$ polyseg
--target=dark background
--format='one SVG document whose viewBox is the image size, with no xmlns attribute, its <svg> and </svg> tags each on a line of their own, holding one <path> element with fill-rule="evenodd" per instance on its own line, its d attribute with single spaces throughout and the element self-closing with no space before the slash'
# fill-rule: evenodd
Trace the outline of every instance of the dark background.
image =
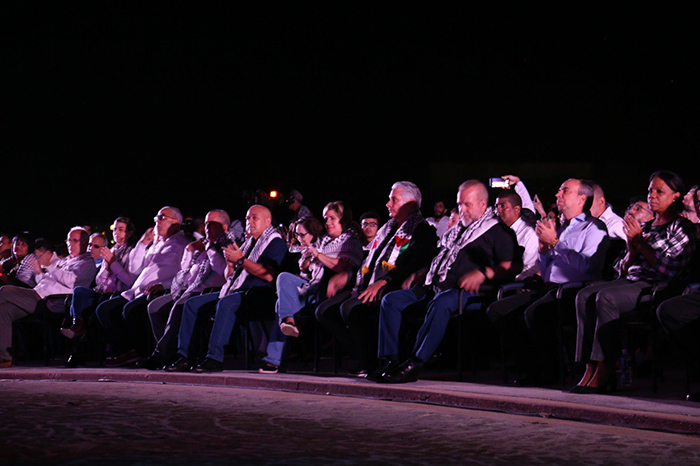
<svg viewBox="0 0 700 466">
<path fill-rule="evenodd" d="M 132 216 L 142 232 L 162 205 L 178 206 L 186 216 L 203 216 L 210 208 L 225 208 L 234 217 L 244 217 L 247 191 L 298 188 L 316 215 L 329 200 L 344 200 L 358 216 L 364 209 L 383 212 L 390 185 L 400 179 L 413 180 L 423 189 L 426 215 L 436 198 L 443 197 L 452 205 L 460 181 L 515 173 L 546 203 L 552 200 L 558 185 L 569 176 L 600 180 L 617 213 L 623 212 L 631 196 L 645 193 L 649 174 L 662 167 L 679 171 L 689 186 L 697 182 L 698 125 L 697 30 L 688 11 L 667 8 L 534 8 L 530 6 L 450 6 L 420 3 L 291 2 L 248 5 L 230 2 L 129 2 L 105 1 L 37 4 L 2 4 L 1 103 L 3 136 L 0 145 L 3 196 L 0 229 L 12 233 L 24 228 L 60 240 L 73 224 L 90 224 L 101 230 L 117 215 Z"/>
</svg>

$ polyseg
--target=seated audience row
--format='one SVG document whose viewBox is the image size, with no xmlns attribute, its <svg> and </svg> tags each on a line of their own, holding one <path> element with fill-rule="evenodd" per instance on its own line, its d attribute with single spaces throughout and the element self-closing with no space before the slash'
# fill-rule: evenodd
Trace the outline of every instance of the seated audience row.
<svg viewBox="0 0 700 466">
<path fill-rule="evenodd" d="M 478 296 L 489 321 L 526 355 L 525 379 L 540 386 L 553 382 L 557 373 L 557 311 L 563 307 L 577 323 L 576 360 L 586 365 L 583 377 L 571 391 L 578 393 L 602 393 L 614 385 L 614 363 L 621 346 L 615 327 L 621 316 L 636 309 L 639 296 L 654 285 L 669 282 L 685 284 L 693 281 L 698 235 L 696 190 L 688 196 L 679 175 L 661 170 L 650 177 L 647 199 L 633 200 L 622 218 L 614 213 L 600 185 L 586 179 L 566 179 L 555 194 L 557 215 L 551 217 L 516 175 L 505 175 L 506 188 L 499 191 L 492 208 L 486 184 L 470 179 L 457 187 L 456 212 L 449 213 L 442 201 L 435 204 L 435 217 L 425 219 L 421 212 L 422 195 L 417 185 L 403 180 L 392 185 L 386 204 L 389 220 L 381 226 L 378 214 L 367 212 L 356 225 L 342 201 L 328 203 L 323 211 L 323 222 L 313 217 L 296 190 L 289 198 L 296 216 L 287 232 L 274 227 L 271 209 L 258 203 L 249 206 L 244 237 L 234 233 L 232 220 L 224 210 L 212 210 L 206 214 L 203 239 L 186 235 L 181 212 L 170 205 L 159 210 L 151 227 L 134 243 L 135 228 L 128 218 L 118 217 L 112 227 L 114 245 L 109 248 L 104 237 L 77 226 L 69 231 L 67 256 L 59 258 L 45 242 L 25 234 L 2 237 L 2 284 L 0 291 L 0 367 L 11 366 L 12 322 L 35 311 L 38 302 L 50 295 L 71 295 L 70 319 L 61 331 L 76 342 L 68 363 L 71 368 L 85 363 L 82 343 L 92 327 L 101 327 L 113 357 L 108 364 L 115 366 L 134 364 L 153 370 L 211 372 L 224 370 L 224 351 L 237 321 L 274 320 L 259 372 L 274 373 L 284 369 L 284 350 L 288 337 L 299 337 L 303 330 L 296 325 L 301 312 L 314 316 L 357 364 L 351 373 L 381 383 L 413 382 L 441 344 L 451 318 Z M 694 359 L 700 357 L 697 340 L 689 330 L 700 320 L 700 291 L 664 302 L 657 311 L 660 323 Z M 402 326 L 406 309 L 422 311 L 424 318 L 411 350 L 403 347 Z M 522 284 L 518 292 L 496 300 L 496 289 L 512 281 Z M 557 290 L 563 284 L 576 285 L 576 293 L 564 303 L 557 301 Z M 208 337 L 206 355 L 197 354 L 201 337 Z M 295 270 L 285 270 L 286 256 L 296 257 Z M 142 332 L 150 326 L 154 350 Z M 211 331 L 200 331 L 209 321 Z"/>
</svg>

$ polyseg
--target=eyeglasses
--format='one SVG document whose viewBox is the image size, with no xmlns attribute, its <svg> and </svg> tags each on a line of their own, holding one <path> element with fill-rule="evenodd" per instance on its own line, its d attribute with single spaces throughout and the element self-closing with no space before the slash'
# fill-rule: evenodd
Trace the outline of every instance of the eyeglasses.
<svg viewBox="0 0 700 466">
<path fill-rule="evenodd" d="M 308 232 L 295 232 L 295 237 L 300 238 L 306 237 L 304 236 L 311 234 Z"/>
<path fill-rule="evenodd" d="M 368 222 L 364 221 L 362 222 L 361 223 L 361 227 L 365 228 L 366 227 L 377 227 L 379 223 L 375 222 Z"/>
<path fill-rule="evenodd" d="M 633 205 L 628 207 L 625 212 L 627 213 L 632 212 L 637 212 L 641 211 L 652 214 L 652 210 L 636 204 Z"/>
<path fill-rule="evenodd" d="M 159 214 L 154 217 L 154 221 L 162 221 L 166 219 L 176 220 L 175 218 L 166 216 L 162 214 Z"/>
<path fill-rule="evenodd" d="M 94 244 L 90 243 L 88 246 L 94 249 L 98 249 L 102 247 L 101 245 Z"/>
</svg>

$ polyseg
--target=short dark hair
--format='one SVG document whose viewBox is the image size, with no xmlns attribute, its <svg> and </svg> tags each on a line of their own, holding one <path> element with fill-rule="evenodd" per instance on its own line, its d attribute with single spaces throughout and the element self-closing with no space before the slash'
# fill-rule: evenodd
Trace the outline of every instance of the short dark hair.
<svg viewBox="0 0 700 466">
<path fill-rule="evenodd" d="M 379 215 L 375 212 L 371 211 L 367 211 L 362 214 L 359 219 L 361 221 L 368 218 L 375 219 L 379 220 L 380 219 Z"/>
<path fill-rule="evenodd" d="M 21 241 L 28 245 L 28 253 L 32 253 L 35 249 L 36 245 L 35 246 L 36 241 L 34 237 L 29 231 L 24 231 L 17 234 L 12 238 L 12 242 Z"/>
<path fill-rule="evenodd" d="M 585 195 L 587 198 L 583 207 L 583 212 L 589 212 L 593 204 L 594 196 L 594 183 L 589 180 L 579 179 L 580 185 L 578 192 L 579 195 Z"/>
<path fill-rule="evenodd" d="M 517 193 L 513 191 L 508 190 L 504 190 L 498 193 L 497 199 L 501 199 L 506 200 L 512 204 L 513 206 L 517 206 L 522 208 L 522 200 L 521 196 Z"/>
<path fill-rule="evenodd" d="M 49 251 L 54 252 L 56 251 L 56 247 L 49 241 L 45 238 L 37 238 L 34 242 L 34 248 L 36 249 L 43 248 Z"/>
</svg>

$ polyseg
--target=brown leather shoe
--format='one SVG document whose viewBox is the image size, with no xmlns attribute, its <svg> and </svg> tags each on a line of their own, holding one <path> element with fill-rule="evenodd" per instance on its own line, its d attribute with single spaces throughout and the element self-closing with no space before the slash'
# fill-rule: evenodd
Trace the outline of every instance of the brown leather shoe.
<svg viewBox="0 0 700 466">
<path fill-rule="evenodd" d="M 82 318 L 75 318 L 73 324 L 68 328 L 61 328 L 61 333 L 68 338 L 78 338 L 82 336 L 86 333 L 86 329 Z"/>
<path fill-rule="evenodd" d="M 8 368 L 12 366 L 12 361 L 11 359 L 9 360 L 0 359 L 0 368 Z"/>
</svg>

